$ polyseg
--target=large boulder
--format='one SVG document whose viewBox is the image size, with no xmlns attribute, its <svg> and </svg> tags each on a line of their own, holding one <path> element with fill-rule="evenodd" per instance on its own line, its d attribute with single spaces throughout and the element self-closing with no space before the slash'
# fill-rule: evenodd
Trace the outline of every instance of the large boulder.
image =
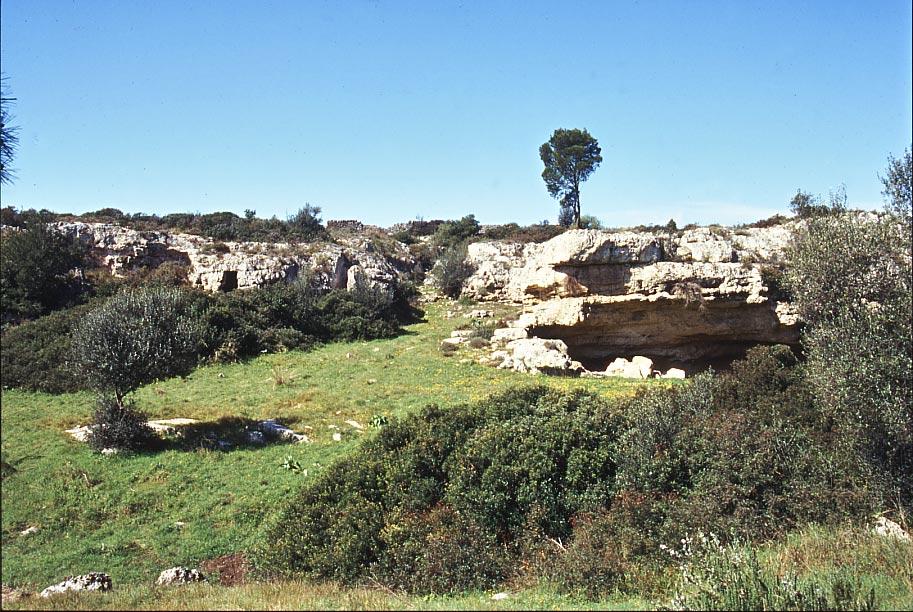
<svg viewBox="0 0 913 612">
<path fill-rule="evenodd" d="M 567 346 L 562 340 L 534 338 L 527 338 L 510 341 L 506 346 L 505 351 L 507 355 L 500 363 L 499 368 L 529 373 L 563 374 L 574 375 L 580 374 L 583 370 L 582 365 L 568 357 Z"/>
</svg>

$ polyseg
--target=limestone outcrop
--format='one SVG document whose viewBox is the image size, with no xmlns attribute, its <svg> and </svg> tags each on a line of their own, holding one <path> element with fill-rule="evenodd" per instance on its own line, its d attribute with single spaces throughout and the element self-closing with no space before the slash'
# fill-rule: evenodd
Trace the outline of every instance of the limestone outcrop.
<svg viewBox="0 0 913 612">
<path fill-rule="evenodd" d="M 392 251 L 386 255 L 380 253 L 366 237 L 348 236 L 333 243 L 326 242 L 297 244 L 246 242 L 220 242 L 196 235 L 155 231 L 140 231 L 112 224 L 72 222 L 61 222 L 54 224 L 60 231 L 74 235 L 88 244 L 96 258 L 117 277 L 133 269 L 158 266 L 166 262 L 174 262 L 187 267 L 189 283 L 209 291 L 222 291 L 260 287 L 279 282 L 291 282 L 307 272 L 326 288 L 352 288 L 360 278 L 374 285 L 390 286 L 400 270 L 409 270 L 415 263 L 407 247 L 389 239 Z"/>
<path fill-rule="evenodd" d="M 731 230 L 724 228 L 698 228 L 674 234 L 572 230 L 539 245 L 500 242 L 470 244 L 467 255 L 476 272 L 465 282 L 464 294 L 482 300 L 503 300 L 527 305 L 526 311 L 511 328 L 496 331 L 495 337 L 556 339 L 565 342 L 571 359 L 602 366 L 613 358 L 643 355 L 668 365 L 736 356 L 755 343 L 798 343 L 799 323 L 795 312 L 789 303 L 778 300 L 765 278 L 765 267 L 781 263 L 793 228 L 788 224 L 773 227 Z"/>
</svg>

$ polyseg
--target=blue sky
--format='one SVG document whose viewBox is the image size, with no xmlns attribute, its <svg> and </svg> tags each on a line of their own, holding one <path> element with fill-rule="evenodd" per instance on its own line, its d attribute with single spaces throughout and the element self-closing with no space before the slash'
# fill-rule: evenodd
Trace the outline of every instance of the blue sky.
<svg viewBox="0 0 913 612">
<path fill-rule="evenodd" d="M 823 194 L 844 182 L 851 206 L 878 207 L 882 201 L 878 177 L 890 152 L 898 157 L 911 142 L 911 9 L 908 1 L 725 2 L 621 2 L 256 1 L 2 0 L 2 64 L 21 131 L 15 184 L 3 187 L 2 204 L 80 213 L 111 205 L 129 212 L 169 212 L 255 209 L 259 216 L 285 216 L 307 202 L 323 207 L 324 219 L 356 218 L 380 225 L 417 218 L 455 218 L 473 212 L 483 223 L 556 221 L 558 207 L 542 183 L 538 148 L 556 128 L 586 127 L 601 142 L 604 162 L 582 189 L 582 210 L 614 226 L 668 221 L 739 223 L 782 212 L 797 188 Z"/>
</svg>

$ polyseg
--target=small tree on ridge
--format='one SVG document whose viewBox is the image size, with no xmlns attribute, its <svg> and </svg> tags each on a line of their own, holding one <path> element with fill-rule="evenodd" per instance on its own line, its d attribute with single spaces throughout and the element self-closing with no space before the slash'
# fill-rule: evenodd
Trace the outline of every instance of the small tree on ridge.
<svg viewBox="0 0 913 612">
<path fill-rule="evenodd" d="M 566 226 L 574 225 L 579 226 L 581 213 L 580 202 L 580 185 L 602 163 L 601 150 L 597 140 L 584 129 L 556 129 L 549 140 L 541 146 L 539 152 L 545 167 L 542 176 L 550 195 L 560 200 L 561 208 L 559 223 Z"/>
</svg>

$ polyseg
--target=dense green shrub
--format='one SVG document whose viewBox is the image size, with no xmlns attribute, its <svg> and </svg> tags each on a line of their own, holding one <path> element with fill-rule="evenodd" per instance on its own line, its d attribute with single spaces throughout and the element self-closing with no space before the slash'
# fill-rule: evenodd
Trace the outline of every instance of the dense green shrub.
<svg viewBox="0 0 913 612">
<path fill-rule="evenodd" d="M 267 571 L 352 581 L 372 576 L 390 587 L 438 592 L 475 586 L 465 580 L 473 571 L 469 556 L 480 564 L 475 571 L 492 579 L 526 569 L 569 588 L 595 594 L 622 587 L 668 563 L 657 543 L 676 541 L 702 529 L 763 541 L 809 521 L 830 522 L 865 516 L 872 511 L 873 498 L 864 468 L 833 430 L 832 423 L 817 410 L 800 365 L 788 347 L 758 347 L 727 374 L 699 376 L 689 384 L 647 392 L 614 405 L 586 392 L 561 392 L 539 388 L 515 390 L 445 411 L 432 407 L 415 416 L 388 424 L 376 437 L 303 490 L 272 527 L 260 563 Z M 457 557 L 461 530 L 472 534 L 473 554 Z M 505 563 L 489 574 L 481 570 L 496 553 Z M 454 571 L 448 575 L 440 559 L 451 559 Z"/>
<path fill-rule="evenodd" d="M 83 266 L 86 258 L 86 248 L 77 238 L 55 231 L 43 223 L 30 223 L 22 230 L 5 230 L 0 245 L 0 301 L 2 305 L 2 319 L 4 323 L 38 316 L 74 304 L 83 288 L 82 280 L 70 272 Z"/>
<path fill-rule="evenodd" d="M 818 411 L 797 360 L 787 347 L 756 347 L 729 372 L 715 377 L 699 376 L 688 387 L 642 395 L 631 402 L 626 411 L 632 423 L 619 442 L 618 491 L 633 491 L 656 498 L 655 507 L 664 517 L 656 537 L 673 541 L 700 528 L 728 534 L 731 530 L 751 538 L 769 538 L 807 521 L 825 522 L 866 515 L 876 501 L 866 483 L 867 468 L 846 452 L 848 441 L 833 434 L 831 421 Z"/>
<path fill-rule="evenodd" d="M 529 518 L 534 515 L 537 528 L 548 537 L 566 537 L 570 531 L 570 518 L 577 513 L 606 506 L 612 497 L 615 471 L 614 448 L 619 423 L 608 411 L 604 402 L 589 394 L 577 392 L 564 395 L 547 394 L 525 408 L 524 413 L 493 420 L 477 431 L 450 463 L 446 500 L 458 510 L 504 540 L 515 540 L 529 525 Z"/>
<path fill-rule="evenodd" d="M 808 358 L 806 370 L 818 406 L 840 431 L 842 440 L 853 440 L 857 451 L 871 462 L 884 486 L 896 489 L 902 505 L 913 509 L 913 321 L 913 280 L 909 202 L 905 214 L 901 205 L 884 214 L 843 213 L 810 219 L 804 229 L 798 232 L 790 249 L 786 281 L 807 327 L 802 340 Z"/>
<path fill-rule="evenodd" d="M 506 240 L 525 243 L 530 242 L 538 243 L 547 241 L 566 231 L 567 228 L 560 225 L 554 225 L 546 223 L 538 224 L 527 226 L 520 226 L 515 223 L 487 227 L 484 234 L 485 238 L 496 240 Z"/>
<path fill-rule="evenodd" d="M 54 393 L 70 392 L 85 389 L 85 380 L 81 374 L 72 370 L 68 364 L 72 350 L 71 331 L 74 324 L 91 309 L 92 305 L 82 305 L 73 308 L 59 311 L 7 329 L 0 337 L 0 379 L 4 388 L 17 388 Z"/>
<path fill-rule="evenodd" d="M 465 242 L 469 239 L 479 234 L 480 230 L 480 225 L 473 215 L 471 214 L 457 220 L 446 221 L 438 226 L 431 240 L 432 244 L 440 248 L 447 249 L 452 248 Z"/>
<path fill-rule="evenodd" d="M 197 363 L 202 335 L 199 315 L 192 308 L 192 301 L 188 293 L 174 288 L 151 287 L 143 289 L 125 291 L 109 299 L 85 315 L 73 331 L 73 360 L 90 387 L 104 393 L 111 393 L 119 403 L 125 395 L 139 386 L 157 379 L 185 373 Z"/>
<path fill-rule="evenodd" d="M 74 221 L 110 223 L 132 228 L 141 231 L 167 231 L 197 234 L 221 241 L 292 242 L 322 240 L 328 237 L 319 218 L 320 208 L 306 205 L 286 221 L 273 217 L 269 219 L 258 218 L 248 210 L 243 218 L 231 212 L 199 213 L 175 213 L 162 216 L 140 213 L 128 214 L 114 208 L 106 208 L 78 215 L 31 209 L 19 211 L 10 206 L 2 208 L 2 224 L 17 227 L 24 227 L 31 223 L 47 223 L 55 221 Z"/>
<path fill-rule="evenodd" d="M 135 409 L 132 403 L 124 403 L 111 396 L 101 395 L 98 399 L 98 404 L 91 423 L 87 441 L 92 448 L 98 451 L 111 448 L 120 450 L 139 451 L 152 449 L 160 440 L 148 425 L 146 416 Z"/>
<path fill-rule="evenodd" d="M 448 249 L 438 259 L 431 271 L 435 286 L 445 295 L 452 298 L 458 298 L 462 291 L 464 282 L 475 272 L 473 266 L 466 261 L 467 251 L 465 245 L 458 245 Z"/>
<path fill-rule="evenodd" d="M 388 522 L 382 531 L 383 553 L 373 571 L 378 581 L 390 588 L 416 593 L 446 594 L 473 589 L 491 589 L 509 572 L 510 556 L 507 550 L 499 544 L 492 533 L 447 506 L 437 506 L 429 511 L 417 514 L 406 514 L 401 520 Z"/>
</svg>

